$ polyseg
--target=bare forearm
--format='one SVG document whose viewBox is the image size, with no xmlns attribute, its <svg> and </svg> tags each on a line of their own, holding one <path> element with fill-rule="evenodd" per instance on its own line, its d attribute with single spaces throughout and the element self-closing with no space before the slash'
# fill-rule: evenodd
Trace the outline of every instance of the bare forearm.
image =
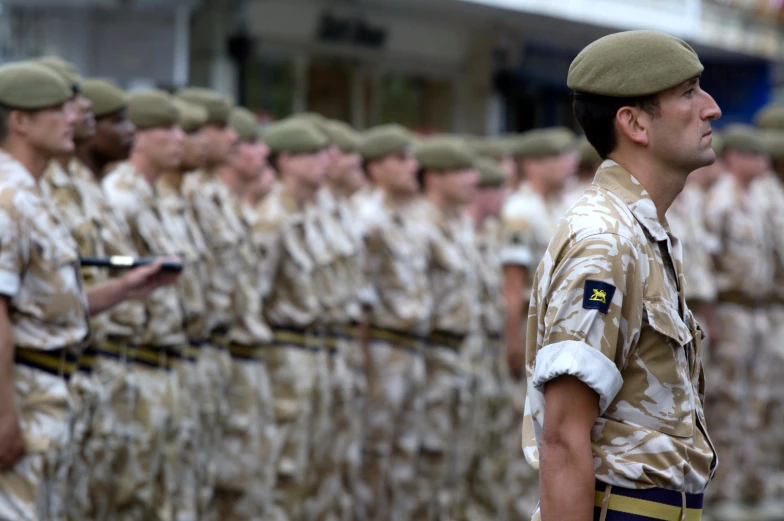
<svg viewBox="0 0 784 521">
<path fill-rule="evenodd" d="M 570 446 L 564 443 L 547 443 L 543 441 L 540 447 L 540 504 L 542 521 L 592 521 L 595 491 L 595 479 L 590 444 L 582 443 Z"/>
<path fill-rule="evenodd" d="M 90 316 L 94 316 L 107 310 L 121 302 L 127 298 L 127 288 L 123 278 L 117 278 L 92 286 L 87 289 L 87 296 L 89 312 Z"/>
</svg>

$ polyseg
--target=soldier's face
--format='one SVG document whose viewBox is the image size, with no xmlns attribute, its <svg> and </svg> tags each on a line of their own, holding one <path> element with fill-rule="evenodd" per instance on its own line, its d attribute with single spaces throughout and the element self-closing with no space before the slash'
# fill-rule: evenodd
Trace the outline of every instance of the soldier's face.
<svg viewBox="0 0 784 521">
<path fill-rule="evenodd" d="M 269 165 L 265 165 L 259 174 L 250 185 L 248 189 L 251 193 L 252 200 L 262 200 L 271 190 L 276 180 L 274 169 Z"/>
<path fill-rule="evenodd" d="M 333 147 L 329 153 L 329 166 L 327 170 L 327 178 L 332 182 L 342 185 L 350 184 L 353 177 L 356 177 L 357 172 L 361 173 L 361 156 L 357 153 L 347 154 L 338 149 Z"/>
<path fill-rule="evenodd" d="M 505 201 L 508 195 L 507 187 L 503 186 L 498 187 L 487 187 L 478 189 L 475 198 L 475 204 L 481 208 L 483 214 L 489 216 L 499 216 L 502 210 Z"/>
<path fill-rule="evenodd" d="M 266 145 L 262 148 L 258 143 L 240 142 L 234 146 L 229 160 L 234 168 L 234 169 L 245 182 L 251 183 L 257 179 L 265 165 L 268 152 Z"/>
<path fill-rule="evenodd" d="M 74 107 L 68 102 L 59 106 L 36 111 L 31 113 L 19 113 L 19 128 L 29 141 L 40 153 L 48 158 L 72 153 L 75 149 L 74 140 L 74 133 L 77 117 Z"/>
<path fill-rule="evenodd" d="M 416 193 L 419 189 L 419 183 L 417 179 L 417 174 L 419 165 L 412 149 L 408 149 L 386 157 L 382 162 L 381 169 L 384 177 L 384 181 L 391 189 L 401 193 Z"/>
<path fill-rule="evenodd" d="M 767 155 L 761 154 L 740 152 L 736 150 L 728 149 L 725 153 L 724 159 L 727 168 L 731 173 L 744 182 L 750 181 L 767 173 L 769 169 L 769 160 Z"/>
<path fill-rule="evenodd" d="M 711 147 L 712 141 L 711 122 L 721 116 L 721 111 L 712 97 L 700 87 L 698 77 L 659 94 L 660 111 L 657 117 L 645 116 L 648 123 L 648 146 L 652 154 L 661 164 L 689 173 L 696 169 L 715 162 L 715 153 Z"/>
<path fill-rule="evenodd" d="M 438 185 L 438 189 L 442 192 L 446 199 L 453 204 L 462 205 L 468 205 L 473 199 L 477 190 L 477 184 L 479 180 L 479 175 L 476 169 L 471 168 L 440 174 L 436 176 Z"/>
<path fill-rule="evenodd" d="M 200 128 L 199 130 L 186 134 L 183 141 L 183 157 L 181 165 L 181 169 L 185 171 L 190 171 L 198 169 L 203 165 L 206 155 L 205 150 L 207 141 L 203 132 Z"/>
<path fill-rule="evenodd" d="M 516 164 L 514 160 L 511 156 L 504 156 L 499 163 L 502 170 L 507 176 L 507 178 L 511 178 L 515 176 L 516 170 Z"/>
<path fill-rule="evenodd" d="M 137 131 L 135 147 L 136 152 L 144 155 L 153 164 L 160 170 L 166 170 L 178 168 L 181 164 L 183 156 L 183 148 L 184 134 L 178 125 L 173 125 L 169 127 L 146 129 L 142 131 Z"/>
<path fill-rule="evenodd" d="M 213 124 L 205 127 L 202 131 L 206 134 L 207 145 L 206 149 L 207 161 L 211 163 L 221 163 L 225 161 L 238 140 L 238 135 L 230 126 Z"/>
<path fill-rule="evenodd" d="M 280 157 L 279 162 L 281 166 L 281 170 L 288 175 L 292 175 L 296 177 L 301 184 L 315 189 L 323 183 L 329 160 L 327 149 L 316 152 L 307 154 L 285 154 Z"/>
<path fill-rule="evenodd" d="M 92 102 L 81 94 L 77 94 L 70 102 L 71 107 L 77 116 L 74 139 L 77 141 L 83 141 L 89 139 L 94 135 L 96 122 L 95 117 L 92 111 Z"/>
<path fill-rule="evenodd" d="M 127 159 L 132 148 L 135 132 L 135 126 L 127 119 L 125 109 L 116 113 L 98 119 L 96 123 L 96 131 L 95 135 L 90 142 L 95 150 L 104 158 L 110 162 L 123 160 Z"/>
</svg>

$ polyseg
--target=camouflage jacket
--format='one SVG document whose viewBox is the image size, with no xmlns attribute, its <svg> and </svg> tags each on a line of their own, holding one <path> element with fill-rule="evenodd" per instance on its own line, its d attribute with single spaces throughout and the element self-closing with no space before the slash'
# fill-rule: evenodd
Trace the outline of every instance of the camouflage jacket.
<svg viewBox="0 0 784 521">
<path fill-rule="evenodd" d="M 536 273 L 530 307 L 526 348 L 527 398 L 524 428 L 524 450 L 528 461 L 538 468 L 536 441 L 541 435 L 545 412 L 543 391 L 545 383 L 562 375 L 576 376 L 599 395 L 600 414 L 591 432 L 595 476 L 599 481 L 627 488 L 657 487 L 702 494 L 715 469 L 718 460 L 707 434 L 703 410 L 704 380 L 700 351 L 702 333 L 686 305 L 680 240 L 669 231 L 667 223 L 660 221 L 650 196 L 630 173 L 612 161 L 604 161 L 591 188 L 565 216 Z"/>
<path fill-rule="evenodd" d="M 4 152 L 0 152 L 0 253 L 0 293 L 8 297 L 8 310 L 15 347 L 43 350 L 70 348 L 78 355 L 89 334 L 87 303 L 80 276 L 77 246 L 67 228 L 41 194 L 35 179 L 23 165 Z"/>
<path fill-rule="evenodd" d="M 127 223 L 137 250 L 142 256 L 154 256 L 179 255 L 176 242 L 169 235 L 164 224 L 154 188 L 148 181 L 141 176 L 130 163 L 124 163 L 119 165 L 103 179 L 102 186 L 111 204 Z M 148 318 L 141 344 L 156 346 L 182 346 L 188 343 L 184 328 L 184 318 L 182 304 L 177 288 L 173 286 L 159 288 L 145 299 Z"/>
</svg>

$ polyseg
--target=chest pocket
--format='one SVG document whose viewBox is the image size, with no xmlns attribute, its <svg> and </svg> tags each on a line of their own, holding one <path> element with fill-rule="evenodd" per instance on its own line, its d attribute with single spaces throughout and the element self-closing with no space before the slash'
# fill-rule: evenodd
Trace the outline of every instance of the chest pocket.
<svg viewBox="0 0 784 521">
<path fill-rule="evenodd" d="M 680 318 L 677 307 L 661 298 L 644 299 L 644 309 L 646 317 L 643 322 L 638 348 L 630 359 L 624 372 L 624 386 L 628 391 L 623 394 L 623 400 L 616 404 L 619 416 L 647 428 L 673 436 L 692 437 L 695 424 L 695 396 L 692 378 L 692 363 L 695 357 L 692 340 L 693 336 L 688 325 Z"/>
</svg>

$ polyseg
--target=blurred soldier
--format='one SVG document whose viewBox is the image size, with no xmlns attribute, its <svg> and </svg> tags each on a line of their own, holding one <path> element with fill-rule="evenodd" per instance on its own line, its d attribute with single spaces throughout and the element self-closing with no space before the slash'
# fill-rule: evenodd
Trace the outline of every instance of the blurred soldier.
<svg viewBox="0 0 784 521">
<path fill-rule="evenodd" d="M 480 283 L 481 327 L 481 350 L 474 366 L 474 391 L 476 399 L 469 418 L 469 425 L 474 425 L 476 449 L 468 474 L 466 510 L 461 514 L 460 519 L 485 520 L 499 520 L 504 518 L 509 492 L 505 486 L 506 462 L 509 458 L 504 442 L 510 431 L 520 429 L 519 424 L 512 424 L 511 406 L 508 402 L 507 388 L 509 376 L 503 349 L 504 316 L 502 286 L 502 267 L 500 259 L 500 245 L 501 237 L 500 214 L 508 192 L 507 184 L 511 174 L 501 168 L 501 164 L 489 158 L 479 158 L 475 162 L 480 174 L 477 193 L 469 208 L 475 228 L 478 258 L 477 271 Z"/>
<path fill-rule="evenodd" d="M 248 186 L 243 198 L 243 201 L 248 208 L 255 208 L 272 190 L 276 182 L 275 170 L 269 164 L 265 164 L 260 175 Z"/>
<path fill-rule="evenodd" d="M 134 371 L 140 393 L 136 411 L 142 435 L 131 456 L 139 467 L 134 498 L 130 505 L 122 508 L 129 517 L 166 516 L 177 515 L 176 509 L 185 508 L 179 504 L 182 483 L 172 475 L 173 450 L 179 450 L 183 439 L 180 427 L 190 428 L 192 420 L 192 396 L 181 392 L 179 377 L 183 372 L 179 366 L 187 361 L 188 341 L 181 298 L 178 288 L 167 288 L 158 292 L 146 301 L 148 319 L 141 343 L 134 351 Z M 180 165 L 183 149 L 183 133 L 179 126 L 179 114 L 171 96 L 161 91 L 140 91 L 129 96 L 128 117 L 137 129 L 132 152 L 128 162 L 119 165 L 103 179 L 102 186 L 110 202 L 129 225 L 132 238 L 140 254 L 146 256 L 174 256 L 179 254 L 176 241 L 170 236 L 162 219 L 154 183 L 162 174 Z"/>
<path fill-rule="evenodd" d="M 588 189 L 592 183 L 596 172 L 601 164 L 602 161 L 595 149 L 584 136 L 578 141 L 577 149 L 579 156 L 579 161 L 576 176 L 569 179 L 565 187 L 563 194 L 563 205 L 564 209 L 568 209 L 574 203 L 581 198 L 586 189 Z"/>
<path fill-rule="evenodd" d="M 77 247 L 68 230 L 41 197 L 36 184 L 51 159 L 72 153 L 76 116 L 68 103 L 73 97 L 72 87 L 51 70 L 38 65 L 23 63 L 0 67 L 0 103 L 4 108 L 0 120 L 0 169 L 4 177 L 0 189 L 4 219 L 0 265 L 3 276 L 0 318 L 3 344 L 2 369 L 6 377 L 2 379 L 0 426 L 0 518 L 6 520 L 64 519 L 70 494 L 66 492 L 70 445 L 70 425 L 80 425 L 67 384 L 77 369 L 82 348 L 89 335 L 88 315 L 96 315 L 129 298 L 143 298 L 160 285 L 172 282 L 177 277 L 160 275 L 160 263 L 137 269 L 119 278 L 96 284 L 84 291 L 78 268 L 79 258 Z"/>
<path fill-rule="evenodd" d="M 358 201 L 356 218 L 362 225 L 365 244 L 365 291 L 362 296 L 366 311 L 361 336 L 366 354 L 367 402 L 364 414 L 366 430 L 359 487 L 353 491 L 358 504 L 356 518 L 383 521 L 390 519 L 411 520 L 418 484 L 415 479 L 424 405 L 422 392 L 425 378 L 423 339 L 429 329 L 432 301 L 427 274 L 427 238 L 423 222 L 417 220 L 413 212 L 418 193 L 417 164 L 412 148 L 414 140 L 410 133 L 398 125 L 384 125 L 367 131 L 360 147 L 365 170 L 374 187 L 374 191 Z"/>
<path fill-rule="evenodd" d="M 472 222 L 465 209 L 474 197 L 479 177 L 472 158 L 455 138 L 435 138 L 422 142 L 415 151 L 422 175 L 425 197 L 419 217 L 428 226 L 429 250 L 428 274 L 434 304 L 430 331 L 426 340 L 425 354 L 426 370 L 425 409 L 422 426 L 422 438 L 417 474 L 419 501 L 413 519 L 441 519 L 454 517 L 462 500 L 457 496 L 458 488 L 465 476 L 466 451 L 471 451 L 471 433 L 466 421 L 472 398 L 469 392 L 469 372 L 477 350 L 480 310 L 477 304 L 480 296 L 476 257 L 476 248 Z"/>
<path fill-rule="evenodd" d="M 137 327 L 144 321 L 144 308 L 142 302 L 126 302 L 110 311 L 92 319 L 89 345 L 80 360 L 80 370 L 70 383 L 71 387 L 81 398 L 85 424 L 74 424 L 74 452 L 69 484 L 70 489 L 69 518 L 101 519 L 111 516 L 118 482 L 113 466 L 126 435 L 129 417 L 119 418 L 116 412 L 130 410 L 132 393 L 125 358 L 129 338 L 120 339 L 111 334 L 124 327 L 117 322 L 116 317 L 127 318 Z M 74 132 L 75 153 L 60 157 L 50 163 L 40 183 L 41 191 L 54 207 L 75 240 L 82 256 L 106 257 L 108 253 L 105 241 L 109 240 L 128 245 L 126 235 L 114 226 L 116 219 L 106 212 L 108 205 L 99 189 L 97 198 L 89 186 L 92 176 L 74 154 L 94 137 L 96 123 L 90 99 L 81 92 L 82 80 L 74 66 L 55 57 L 37 60 L 62 76 L 74 89 L 73 103 L 79 118 Z M 99 268 L 81 268 L 82 277 L 87 285 L 108 280 L 109 271 Z M 124 104 L 124 94 L 119 92 L 120 104 Z M 105 110 L 105 105 L 98 103 L 99 110 Z"/>
<path fill-rule="evenodd" d="M 329 379 L 327 391 L 332 399 L 331 408 L 323 411 L 327 415 L 322 421 L 322 434 L 316 434 L 316 439 L 332 439 L 333 443 L 318 443 L 313 445 L 315 469 L 311 476 L 313 489 L 309 515 L 311 519 L 346 518 L 351 516 L 354 507 L 349 487 L 358 480 L 362 417 L 356 412 L 362 410 L 362 398 L 364 394 L 364 354 L 358 340 L 356 325 L 361 318 L 360 296 L 358 290 L 363 285 L 361 231 L 349 205 L 349 198 L 360 188 L 364 175 L 362 171 L 358 136 L 347 124 L 336 121 L 327 121 L 318 126 L 330 140 L 328 167 L 325 172 L 325 182 L 317 194 L 318 221 L 327 239 L 326 248 L 329 253 L 329 261 L 325 271 L 325 287 L 317 288 L 323 310 L 324 330 L 329 356 Z"/>
<path fill-rule="evenodd" d="M 528 299 L 533 271 L 545 252 L 564 210 L 563 206 L 562 193 L 566 183 L 574 173 L 574 135 L 559 128 L 532 130 L 521 137 L 514 151 L 526 181 L 506 202 L 502 214 L 503 240 L 501 254 L 504 270 L 504 291 L 506 302 L 506 339 L 510 368 L 515 376 L 520 376 L 524 357 L 524 321 L 528 313 Z"/>
<path fill-rule="evenodd" d="M 604 160 L 592 185 L 563 218 L 535 275 L 526 345 L 527 407 L 531 420 L 526 424 L 526 458 L 540 470 L 541 503 L 535 518 L 549 521 L 566 519 L 629 520 L 653 516 L 673 520 L 701 517 L 703 494 L 716 466 L 716 454 L 707 435 L 702 406 L 704 389 L 700 356 L 701 332 L 686 305 L 680 240 L 668 230 L 664 214 L 692 171 L 715 160 L 710 137 L 711 121 L 722 115 L 717 105 L 698 85 L 703 67 L 694 51 L 684 41 L 653 31 L 628 31 L 605 36 L 583 49 L 569 68 L 568 85 L 574 92 L 574 112 L 589 140 Z"/>
<path fill-rule="evenodd" d="M 184 175 L 201 166 L 205 141 L 200 131 L 207 118 L 206 109 L 174 99 L 178 114 L 177 124 L 183 132 L 181 160 L 177 165 L 165 171 L 155 180 L 156 208 L 165 231 L 186 264 L 179 289 L 188 344 L 172 357 L 169 364 L 176 373 L 181 390 L 180 413 L 178 419 L 180 440 L 171 447 L 178 449 L 167 453 L 170 478 L 178 480 L 174 508 L 175 520 L 198 519 L 204 506 L 200 504 L 202 488 L 213 486 L 207 455 L 215 457 L 211 426 L 217 419 L 215 399 L 221 391 L 215 376 L 210 378 L 209 367 L 202 355 L 202 351 L 212 348 L 208 344 L 206 296 L 207 268 L 212 259 L 188 202 L 181 190 Z"/>
<path fill-rule="evenodd" d="M 497 162 L 502 171 L 507 175 L 507 183 L 510 184 L 516 172 L 516 167 L 515 160 L 512 154 L 511 147 L 507 139 L 497 138 L 483 138 L 474 140 L 471 145 L 472 151 L 476 156 L 490 159 Z"/>
<path fill-rule="evenodd" d="M 714 486 L 717 500 L 757 502 L 767 482 L 756 435 L 760 432 L 765 403 L 765 372 L 769 365 L 766 343 L 770 333 L 766 306 L 773 280 L 774 260 L 773 240 L 763 205 L 756 198 L 751 186 L 767 172 L 769 162 L 761 136 L 752 126 L 730 125 L 723 134 L 725 143 L 724 160 L 727 172 L 710 189 L 704 206 L 706 228 L 720 241 L 713 258 L 718 295 L 715 313 L 718 336 L 713 345 L 712 362 L 706 377 L 714 390 L 712 400 L 714 438 L 724 466 L 717 474 Z"/>
<path fill-rule="evenodd" d="M 307 481 L 310 471 L 310 443 L 326 443 L 324 439 L 314 438 L 316 387 L 326 363 L 317 328 L 322 312 L 316 290 L 316 278 L 323 266 L 319 261 L 327 255 L 325 240 L 313 217 L 317 193 L 322 184 L 327 163 L 327 138 L 310 123 L 300 120 L 275 123 L 265 131 L 264 140 L 272 152 L 270 162 L 277 171 L 280 183 L 258 206 L 252 237 L 257 247 L 269 253 L 264 262 L 261 280 L 270 287 L 265 291 L 264 316 L 272 330 L 273 343 L 261 352 L 271 380 L 281 447 L 276 467 L 277 479 L 274 499 L 280 513 L 292 520 L 304 519 L 303 503 L 308 493 Z"/>
<path fill-rule="evenodd" d="M 269 148 L 258 139 L 259 132 L 255 116 L 244 108 L 234 107 L 229 114 L 229 124 L 238 138 L 232 146 L 226 160 L 215 168 L 213 174 L 224 189 L 215 190 L 228 225 L 239 240 L 236 252 L 240 262 L 235 299 L 235 320 L 228 330 L 228 348 L 233 360 L 228 392 L 229 416 L 220 455 L 223 467 L 216 493 L 216 502 L 220 519 L 253 520 L 272 515 L 272 491 L 276 477 L 274 468 L 276 435 L 273 399 L 269 377 L 263 362 L 263 351 L 269 348 L 273 336 L 262 315 L 262 302 L 271 282 L 264 278 L 263 265 L 267 256 L 276 256 L 275 249 L 261 250 L 252 240 L 253 211 L 242 204 L 241 196 L 260 175 L 267 161 Z"/>
</svg>

